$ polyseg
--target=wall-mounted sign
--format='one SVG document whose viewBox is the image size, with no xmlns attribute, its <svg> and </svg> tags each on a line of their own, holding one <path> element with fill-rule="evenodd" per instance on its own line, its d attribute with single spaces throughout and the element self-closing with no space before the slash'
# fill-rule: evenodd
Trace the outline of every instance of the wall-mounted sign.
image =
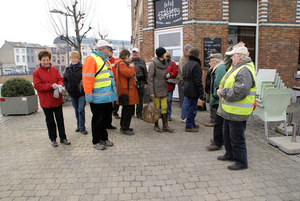
<svg viewBox="0 0 300 201">
<path fill-rule="evenodd" d="M 161 28 L 165 27 L 172 26 L 182 25 L 182 0 L 161 0 L 155 2 L 155 11 L 156 15 L 155 18 L 156 24 L 156 28 Z"/>
<path fill-rule="evenodd" d="M 215 49 L 216 50 L 220 53 L 221 53 L 221 38 L 214 38 L 213 40 L 210 38 L 203 38 L 204 61 L 204 67 L 209 67 L 209 61 L 208 57 L 210 56 L 211 51 Z"/>
</svg>

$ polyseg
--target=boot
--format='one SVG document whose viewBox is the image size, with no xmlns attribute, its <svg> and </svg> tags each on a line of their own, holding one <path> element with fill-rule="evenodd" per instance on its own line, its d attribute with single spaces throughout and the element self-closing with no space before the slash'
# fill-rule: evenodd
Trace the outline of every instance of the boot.
<svg viewBox="0 0 300 201">
<path fill-rule="evenodd" d="M 170 132 L 170 133 L 174 131 L 174 129 L 171 129 L 168 125 L 168 123 L 167 114 L 162 114 L 163 126 L 163 132 Z"/>
<path fill-rule="evenodd" d="M 158 122 L 159 121 L 155 122 L 154 130 L 160 133 L 162 132 L 162 131 L 159 126 Z"/>
</svg>

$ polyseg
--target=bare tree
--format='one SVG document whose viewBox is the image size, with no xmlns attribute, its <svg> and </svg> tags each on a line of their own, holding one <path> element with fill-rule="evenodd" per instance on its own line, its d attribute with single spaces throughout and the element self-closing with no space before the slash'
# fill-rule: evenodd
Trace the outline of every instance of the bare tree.
<svg viewBox="0 0 300 201">
<path fill-rule="evenodd" d="M 82 41 L 85 36 L 92 28 L 91 23 L 86 23 L 91 19 L 92 19 L 95 13 L 93 9 L 97 6 L 93 6 L 93 1 L 79 0 L 47 0 L 48 8 L 47 8 L 50 12 L 48 13 L 50 21 L 51 21 L 52 29 L 55 33 L 60 39 L 65 41 L 79 52 L 81 57 L 81 45 Z M 70 25 L 73 29 L 71 29 L 71 34 L 68 34 L 68 28 Z M 67 23 L 68 21 L 68 17 L 72 18 L 71 19 L 71 23 Z M 76 37 L 69 37 L 73 34 Z M 52 14 L 57 13 L 59 14 Z M 66 23 L 63 22 L 66 21 Z M 65 16 L 65 21 L 64 19 Z"/>
</svg>

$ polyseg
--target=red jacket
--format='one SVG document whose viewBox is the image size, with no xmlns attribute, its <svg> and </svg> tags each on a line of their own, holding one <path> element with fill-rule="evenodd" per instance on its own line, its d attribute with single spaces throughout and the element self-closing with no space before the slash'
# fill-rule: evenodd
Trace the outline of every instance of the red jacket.
<svg viewBox="0 0 300 201">
<path fill-rule="evenodd" d="M 40 106 L 43 108 L 48 108 L 57 107 L 63 104 L 63 101 L 61 93 L 59 94 L 59 98 L 57 99 L 53 97 L 54 91 L 55 90 L 51 87 L 55 82 L 56 84 L 64 86 L 63 82 L 63 78 L 61 76 L 58 72 L 58 69 L 50 64 L 50 66 L 48 69 L 45 67 L 40 65 L 33 73 L 33 80 L 34 88 L 37 90 L 39 98 Z"/>
<path fill-rule="evenodd" d="M 137 89 L 134 84 L 134 75 L 136 72 L 136 71 L 135 67 L 127 65 L 124 60 L 120 59 L 117 58 L 115 62 L 116 74 L 116 79 L 117 95 L 125 94 L 128 95 L 129 99 L 129 101 L 128 105 L 134 105 L 139 103 L 139 98 Z M 119 99 L 118 97 L 117 104 L 119 104 Z M 128 88 L 128 82 L 129 84 L 129 91 Z"/>
<path fill-rule="evenodd" d="M 170 59 L 169 66 L 167 68 L 167 73 L 168 71 L 171 75 L 170 79 L 171 78 L 176 78 L 178 74 L 178 68 L 175 62 L 171 60 Z M 174 84 L 170 84 L 168 81 L 167 85 L 168 87 L 168 91 L 174 91 L 175 87 L 175 85 Z"/>
</svg>

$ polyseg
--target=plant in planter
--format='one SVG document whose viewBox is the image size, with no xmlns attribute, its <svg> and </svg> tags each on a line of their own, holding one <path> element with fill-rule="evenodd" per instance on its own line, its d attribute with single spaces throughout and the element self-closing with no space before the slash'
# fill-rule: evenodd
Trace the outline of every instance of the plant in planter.
<svg viewBox="0 0 300 201">
<path fill-rule="evenodd" d="M 31 83 L 27 80 L 23 78 L 10 78 L 2 85 L 0 102 L 1 112 L 2 115 L 14 115 L 29 114 L 34 112 L 38 110 L 38 108 L 37 95 L 35 95 L 35 91 Z"/>
</svg>

